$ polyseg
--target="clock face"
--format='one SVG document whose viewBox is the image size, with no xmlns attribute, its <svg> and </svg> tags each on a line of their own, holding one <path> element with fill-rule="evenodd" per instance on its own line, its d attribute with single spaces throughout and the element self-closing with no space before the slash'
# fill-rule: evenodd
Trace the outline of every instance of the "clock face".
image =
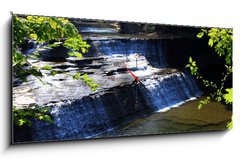
<svg viewBox="0 0 240 159">
<path fill-rule="evenodd" d="M 211 52 L 204 40 L 197 39 L 195 33 L 199 31 L 199 28 L 172 26 L 152 24 L 120 22 L 79 19 L 68 18 L 78 32 L 73 38 L 62 38 L 58 41 L 51 40 L 43 42 L 33 38 L 39 34 L 32 34 L 25 38 L 25 42 L 17 47 L 18 52 L 14 52 L 14 59 L 26 58 L 28 62 L 22 61 L 14 62 L 13 77 L 13 101 L 15 117 L 14 142 L 36 141 L 63 140 L 109 137 L 154 134 L 160 134 L 170 132 L 193 131 L 197 130 L 201 131 L 223 127 L 222 123 L 231 118 L 231 112 L 224 109 L 222 104 L 216 102 L 214 106 L 210 108 L 208 114 L 213 118 L 209 119 L 202 111 L 198 111 L 197 106 L 206 93 L 196 78 L 189 71 L 186 66 L 190 56 L 200 61 L 199 65 L 206 70 L 211 69 L 219 64 L 212 55 L 207 56 L 202 52 Z M 18 17 L 24 22 L 30 20 L 32 24 L 35 17 L 22 16 Z M 217 71 L 211 74 L 215 79 Z M 74 49 L 79 45 L 82 45 L 79 49 Z M 220 104 L 219 109 L 213 107 Z M 29 128 L 26 123 L 33 126 Z M 221 122 L 215 121 L 221 118 Z M 27 72 L 26 77 L 22 75 Z M 40 16 L 40 20 L 45 18 Z M 46 29 L 44 34 L 48 33 Z"/>
</svg>

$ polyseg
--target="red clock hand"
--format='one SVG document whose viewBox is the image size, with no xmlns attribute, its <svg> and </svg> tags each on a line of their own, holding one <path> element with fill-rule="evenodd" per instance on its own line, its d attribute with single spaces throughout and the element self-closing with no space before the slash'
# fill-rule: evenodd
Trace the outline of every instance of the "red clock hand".
<svg viewBox="0 0 240 159">
<path fill-rule="evenodd" d="M 126 68 L 129 73 L 133 76 L 136 81 L 139 81 L 139 78 L 133 74 L 129 68 L 125 65 Z"/>
<path fill-rule="evenodd" d="M 134 75 L 129 68 L 125 65 L 125 67 L 129 73 L 133 76 L 135 80 L 132 84 L 132 85 L 136 84 L 134 83 L 137 82 L 142 85 L 145 90 L 147 90 L 151 95 L 151 93 L 144 85 L 137 76 Z"/>
</svg>

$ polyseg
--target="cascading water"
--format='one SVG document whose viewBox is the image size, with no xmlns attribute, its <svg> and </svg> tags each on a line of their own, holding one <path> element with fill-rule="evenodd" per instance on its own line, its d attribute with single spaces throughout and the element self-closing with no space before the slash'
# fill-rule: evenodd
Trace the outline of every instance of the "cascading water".
<svg viewBox="0 0 240 159">
<path fill-rule="evenodd" d="M 112 28 L 108 28 L 94 27 L 81 27 L 79 30 L 80 33 L 116 33 L 119 31 L 116 29 Z"/>
<path fill-rule="evenodd" d="M 139 54 L 145 56 L 150 63 L 155 67 L 160 67 L 158 68 L 166 67 L 167 65 L 165 51 L 166 47 L 165 46 L 165 42 L 161 40 L 139 40 L 119 39 L 111 39 L 109 40 L 100 40 L 88 41 L 91 46 L 91 47 L 87 56 L 94 56 L 105 55 L 110 56 L 116 54 L 127 56 L 134 54 Z"/>
<path fill-rule="evenodd" d="M 26 51 L 25 50 L 24 54 L 28 55 L 35 51 L 39 46 L 37 42 L 35 41 L 30 40 L 29 42 L 28 40 L 28 47 Z"/>
<path fill-rule="evenodd" d="M 150 97 L 151 101 L 149 105 L 151 105 L 152 106 L 154 110 L 159 111 L 164 110 L 162 109 L 178 105 L 186 101 L 199 96 L 202 94 L 191 75 L 181 72 L 183 73 L 176 73 L 172 74 L 169 76 L 164 78 L 159 80 L 151 79 L 147 79 L 145 83 L 146 87 L 151 90 L 151 95 Z"/>
<path fill-rule="evenodd" d="M 74 81 L 63 74 L 52 77 L 46 76 L 45 79 L 54 86 L 38 86 L 34 85 L 32 92 L 37 97 L 36 102 L 52 109 L 50 113 L 53 119 L 54 124 L 33 120 L 33 126 L 30 130 L 28 129 L 17 132 L 18 136 L 15 136 L 15 142 L 27 141 L 66 140 L 84 138 L 101 137 L 102 133 L 108 131 L 110 132 L 134 120 L 148 115 L 154 112 L 163 110 L 171 107 L 176 106 L 202 94 L 196 82 L 190 74 L 167 68 L 166 55 L 166 42 L 163 40 L 146 40 L 118 39 L 111 39 L 107 40 L 91 40 L 87 42 L 91 45 L 89 52 L 80 62 L 76 61 L 63 62 L 59 68 L 63 71 L 75 71 L 76 68 L 88 73 L 91 78 L 101 85 L 97 92 L 91 92 L 87 86 L 85 87 L 83 81 Z M 133 73 L 140 78 L 146 89 L 139 85 L 130 89 L 130 86 L 134 79 L 125 69 L 114 65 L 116 61 L 121 63 L 126 60 L 126 64 Z M 138 61 L 138 67 L 135 66 L 135 61 L 134 54 L 139 54 L 141 60 Z M 33 86 L 34 81 L 30 81 L 31 85 Z M 104 57 L 95 59 L 92 57 Z"/>
</svg>

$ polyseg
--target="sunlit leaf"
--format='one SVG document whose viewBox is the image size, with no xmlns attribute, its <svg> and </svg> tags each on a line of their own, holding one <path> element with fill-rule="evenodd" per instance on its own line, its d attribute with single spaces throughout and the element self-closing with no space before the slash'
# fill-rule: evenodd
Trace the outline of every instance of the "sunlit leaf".
<svg viewBox="0 0 240 159">
<path fill-rule="evenodd" d="M 39 57 L 36 55 L 33 54 L 28 56 L 30 57 L 37 60 Z"/>
<path fill-rule="evenodd" d="M 68 52 L 68 55 L 71 56 L 75 56 L 75 52 Z"/>
<path fill-rule="evenodd" d="M 231 97 L 233 97 L 232 92 L 232 88 L 228 89 L 226 89 L 227 93 L 223 95 L 223 99 L 224 98 L 226 103 L 229 104 L 231 104 L 233 102 L 233 98 Z"/>
<path fill-rule="evenodd" d="M 81 75 L 80 73 L 77 73 L 71 77 L 76 80 L 80 79 Z"/>
<path fill-rule="evenodd" d="M 18 122 L 19 127 L 20 126 L 24 125 L 25 122 L 26 124 L 26 120 L 22 119 L 19 119 Z"/>
<path fill-rule="evenodd" d="M 51 70 L 53 68 L 51 66 L 47 65 L 44 66 L 40 68 L 43 70 Z"/>
<path fill-rule="evenodd" d="M 204 34 L 204 32 L 201 32 L 197 34 L 198 39 L 199 38 L 202 38 Z"/>
<path fill-rule="evenodd" d="M 75 56 L 79 58 L 82 58 L 82 54 L 80 53 L 76 53 Z"/>
<path fill-rule="evenodd" d="M 54 76 L 57 74 L 57 71 L 53 70 L 51 70 L 50 74 Z"/>
<path fill-rule="evenodd" d="M 214 42 L 213 43 L 213 39 L 209 39 L 208 45 L 212 47 Z"/>
<path fill-rule="evenodd" d="M 227 128 L 229 129 L 232 129 L 233 127 L 233 122 L 231 118 L 231 122 L 230 120 L 227 124 Z"/>
<path fill-rule="evenodd" d="M 191 57 L 189 57 L 189 62 L 192 63 L 192 61 L 193 61 Z"/>
</svg>

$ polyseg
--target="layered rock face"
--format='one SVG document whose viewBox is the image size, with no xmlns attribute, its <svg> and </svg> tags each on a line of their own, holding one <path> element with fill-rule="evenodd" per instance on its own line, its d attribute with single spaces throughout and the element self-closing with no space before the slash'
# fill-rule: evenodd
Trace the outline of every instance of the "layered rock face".
<svg viewBox="0 0 240 159">
<path fill-rule="evenodd" d="M 83 37 L 91 46 L 88 52 L 81 59 L 69 57 L 67 53 L 70 50 L 65 50 L 61 47 L 55 49 L 42 52 L 42 56 L 41 60 L 31 60 L 32 64 L 38 66 L 50 65 L 54 69 L 61 73 L 51 77 L 49 71 L 43 71 L 44 76 L 42 79 L 45 84 L 30 75 L 27 83 L 17 84 L 13 89 L 13 105 L 19 108 L 25 108 L 35 104 L 44 107 L 49 107 L 51 116 L 53 120 L 53 124 L 33 119 L 33 126 L 30 128 L 15 128 L 14 133 L 14 142 L 57 140 L 66 140 L 92 138 L 100 136 L 104 133 L 113 131 L 135 120 L 163 110 L 169 108 L 177 106 L 189 100 L 199 97 L 202 93 L 195 79 L 188 73 L 169 67 L 167 54 L 168 40 L 152 34 L 141 35 L 129 34 L 122 34 L 119 25 L 113 24 L 109 26 L 89 23 L 85 23 L 79 30 Z M 86 83 L 82 80 L 74 80 L 70 75 L 79 72 L 82 74 L 87 73 L 90 78 L 100 85 L 96 91 L 92 91 Z M 135 78 L 128 70 L 140 79 L 141 83 L 132 84 Z M 29 48 L 28 51 L 34 48 Z"/>
</svg>

